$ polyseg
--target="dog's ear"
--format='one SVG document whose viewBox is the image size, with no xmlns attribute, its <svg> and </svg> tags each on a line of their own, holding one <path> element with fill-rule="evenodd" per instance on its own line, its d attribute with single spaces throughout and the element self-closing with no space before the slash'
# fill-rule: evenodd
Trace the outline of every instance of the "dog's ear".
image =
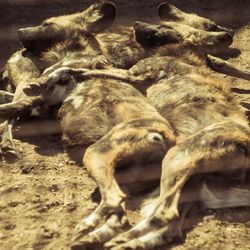
<svg viewBox="0 0 250 250">
<path fill-rule="evenodd" d="M 173 29 L 170 29 L 166 27 L 159 25 L 154 25 L 142 22 L 136 21 L 133 26 L 135 34 L 135 37 L 138 43 L 139 43 L 143 46 L 157 46 L 169 44 L 178 43 L 182 41 L 182 37 L 181 36 L 178 32 Z"/>
<path fill-rule="evenodd" d="M 82 12 L 81 18 L 81 22 L 87 31 L 93 33 L 97 33 L 111 26 L 115 19 L 116 15 L 116 7 L 114 3 L 107 1 L 97 1 L 96 3 L 92 4 L 89 8 Z"/>
<path fill-rule="evenodd" d="M 181 19 L 184 12 L 183 12 L 174 6 L 166 2 L 162 3 L 158 6 L 158 15 L 162 20 L 171 21 L 177 21 Z"/>
</svg>

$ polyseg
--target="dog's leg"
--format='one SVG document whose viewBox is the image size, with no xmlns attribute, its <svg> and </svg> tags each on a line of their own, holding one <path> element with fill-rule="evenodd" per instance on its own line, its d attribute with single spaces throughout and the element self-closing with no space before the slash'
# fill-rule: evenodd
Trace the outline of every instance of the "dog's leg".
<svg viewBox="0 0 250 250">
<path fill-rule="evenodd" d="M 137 162 L 143 155 L 148 157 L 155 156 L 163 157 L 166 151 L 174 142 L 174 138 L 172 132 L 162 132 L 162 129 L 170 129 L 163 119 L 164 122 L 159 122 L 157 129 L 154 121 L 151 126 L 147 124 L 147 127 L 134 128 L 133 125 L 121 124 L 115 127 L 106 135 L 96 143 L 88 148 L 85 153 L 83 162 L 87 170 L 98 186 L 102 197 L 100 205 L 85 219 L 76 227 L 78 238 L 82 237 L 81 242 L 86 245 L 90 246 L 92 243 L 95 247 L 98 239 L 96 238 L 94 233 L 86 235 L 89 231 L 93 231 L 101 222 L 102 220 L 106 220 L 110 216 L 114 214 L 121 215 L 123 216 L 119 216 L 122 220 L 120 224 L 122 228 L 126 221 L 124 218 L 124 211 L 122 204 L 126 196 L 121 190 L 115 178 L 115 168 L 120 164 L 127 162 Z M 140 119 L 137 123 L 144 123 Z"/>
<path fill-rule="evenodd" d="M 173 227 L 173 223 L 179 217 L 178 208 L 178 204 L 183 185 L 186 183 L 190 176 L 196 173 L 206 173 L 220 171 L 226 171 L 236 169 L 245 169 L 250 167 L 250 159 L 249 155 L 250 149 L 250 132 L 249 128 L 232 122 L 225 122 L 212 125 L 189 137 L 184 141 L 178 144 L 169 150 L 163 161 L 161 181 L 161 190 L 159 198 L 152 205 L 148 217 L 124 234 L 120 235 L 113 240 L 109 246 L 113 249 L 151 249 L 152 245 L 157 246 L 161 245 L 164 239 L 165 243 L 168 239 L 168 235 L 172 238 L 178 230 Z M 157 232 L 152 234 L 152 231 Z"/>
<path fill-rule="evenodd" d="M 5 145 L 3 149 L 2 146 L 0 146 L 0 158 L 4 158 L 3 157 L 2 153 L 6 151 L 6 146 L 11 145 L 11 148 L 14 148 L 14 145 L 12 137 L 11 128 L 12 125 L 11 125 L 10 121 L 5 121 L 1 124 L 0 125 L 0 134 L 2 138 L 1 139 L 1 145 L 4 145 Z M 6 91 L 0 91 L 0 104 L 10 103 L 13 100 L 14 94 L 11 93 Z M 1 115 L 0 117 L 3 118 Z M 13 152 L 15 151 L 10 151 Z"/>
<path fill-rule="evenodd" d="M 7 119 L 6 121 L 2 123 L 0 127 L 1 137 L 2 139 L 0 145 L 0 154 L 2 159 L 7 161 L 10 162 L 16 159 L 17 155 L 15 150 L 15 146 L 13 141 L 12 130 L 14 124 L 16 120 L 17 119 L 12 117 L 17 117 L 22 115 L 24 113 L 32 109 L 33 106 L 42 103 L 42 98 L 39 96 L 36 97 L 29 97 L 26 99 L 18 101 L 15 101 L 3 104 L 0 105 L 0 117 L 3 118 Z"/>
<path fill-rule="evenodd" d="M 102 239 L 96 237 L 96 233 L 88 233 L 94 230 L 102 221 L 106 219 L 110 216 L 119 214 L 121 216 L 115 216 L 117 221 L 118 218 L 122 219 L 119 223 L 122 228 L 124 226 L 122 221 L 126 222 L 124 211 L 122 207 L 122 204 L 126 196 L 120 189 L 114 177 L 115 163 L 119 154 L 126 150 L 125 148 L 118 149 L 119 152 L 112 151 L 107 153 L 103 153 L 96 149 L 100 143 L 97 142 L 92 146 L 85 152 L 84 160 L 84 164 L 86 168 L 90 174 L 96 182 L 99 188 L 102 198 L 101 202 L 97 208 L 85 219 L 77 225 L 76 229 L 76 233 L 74 236 L 72 248 L 75 249 L 75 247 L 80 245 L 85 246 L 90 246 L 95 247 L 102 242 L 98 242 Z M 108 238 L 108 236 L 112 230 L 108 224 L 106 224 L 107 226 L 103 228 L 103 226 L 100 227 L 101 232 L 105 229 L 104 235 L 105 234 L 104 238 Z"/>
<path fill-rule="evenodd" d="M 3 104 L 0 105 L 0 116 L 1 118 L 5 118 L 7 119 L 16 116 L 20 116 L 24 113 L 31 109 L 35 105 L 37 105 L 43 102 L 43 100 L 41 96 L 36 96 L 34 97 L 27 97 L 27 99 L 24 99 L 19 101 L 15 101 Z"/>
<path fill-rule="evenodd" d="M 72 248 L 75 249 L 80 246 L 84 245 L 85 246 L 90 246 L 94 249 L 98 249 L 101 245 L 108 241 L 120 233 L 125 231 L 129 229 L 129 225 L 125 214 L 122 212 L 117 214 L 113 214 L 109 217 L 105 223 L 93 231 L 92 231 L 85 237 L 81 238 L 81 234 L 76 236 L 73 241 L 74 242 Z M 115 175 L 116 179 L 120 185 L 122 185 L 124 189 L 128 190 L 132 189 L 134 193 L 138 190 L 143 190 L 147 189 L 147 184 L 153 181 L 159 180 L 161 172 L 161 167 L 160 163 L 152 164 L 150 164 L 134 166 L 130 169 L 117 170 Z M 125 204 L 122 204 L 123 209 Z M 79 241 L 77 240 L 79 236 Z M 129 186 L 132 185 L 132 187 Z"/>
<path fill-rule="evenodd" d="M 30 83 L 23 88 L 24 93 L 29 96 L 42 94 L 43 90 L 57 83 L 61 80 L 67 80 L 72 76 L 76 76 L 80 78 L 86 79 L 93 78 L 109 78 L 127 82 L 133 84 L 143 84 L 148 80 L 141 76 L 134 76 L 126 70 L 118 69 L 108 69 L 98 70 L 83 68 L 76 68 L 78 69 L 67 67 L 62 67 L 57 69 L 51 73 L 47 75 L 42 77 L 39 81 Z"/>
<path fill-rule="evenodd" d="M 74 238 L 71 248 L 73 250 L 81 249 L 83 246 L 88 249 L 102 249 L 102 245 L 106 242 L 108 241 L 118 234 L 129 228 L 129 225 L 126 217 L 123 212 L 119 214 L 113 214 L 107 219 L 105 223 L 95 230 L 91 232 L 87 235 L 81 239 L 81 235 L 78 240 L 78 238 Z"/>
<path fill-rule="evenodd" d="M 99 55 L 92 58 L 85 58 L 70 60 L 66 57 L 66 59 L 64 59 L 57 63 L 45 69 L 42 75 L 48 75 L 52 73 L 56 70 L 63 67 L 78 69 L 78 68 L 95 69 L 103 69 L 111 67 L 107 59 L 104 55 Z"/>
<path fill-rule="evenodd" d="M 250 72 L 245 70 L 242 70 L 236 67 L 232 64 L 222 59 L 211 55 L 207 55 L 207 65 L 212 69 L 217 72 L 225 74 L 231 76 L 241 78 L 246 80 L 250 80 Z"/>
</svg>

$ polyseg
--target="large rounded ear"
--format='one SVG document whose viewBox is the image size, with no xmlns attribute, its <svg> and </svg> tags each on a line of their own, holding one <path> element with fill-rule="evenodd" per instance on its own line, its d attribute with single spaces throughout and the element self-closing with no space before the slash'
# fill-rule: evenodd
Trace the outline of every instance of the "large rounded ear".
<svg viewBox="0 0 250 250">
<path fill-rule="evenodd" d="M 182 37 L 181 36 L 178 32 L 173 29 L 159 25 L 154 25 L 147 23 L 136 21 L 133 26 L 136 40 L 139 43 L 143 46 L 157 46 L 169 44 L 178 43 L 182 41 Z"/>
<path fill-rule="evenodd" d="M 114 3 L 107 1 L 98 1 L 92 5 L 86 10 L 82 13 L 82 16 L 84 16 L 84 20 L 82 22 L 83 26 L 85 26 L 87 31 L 95 33 L 97 33 L 110 27 L 114 21 L 116 16 L 116 7 Z"/>
<path fill-rule="evenodd" d="M 158 15 L 162 20 L 171 21 L 177 21 L 181 19 L 184 14 L 184 12 L 183 12 L 177 8 L 170 4 L 166 2 L 162 3 L 158 6 Z"/>
</svg>

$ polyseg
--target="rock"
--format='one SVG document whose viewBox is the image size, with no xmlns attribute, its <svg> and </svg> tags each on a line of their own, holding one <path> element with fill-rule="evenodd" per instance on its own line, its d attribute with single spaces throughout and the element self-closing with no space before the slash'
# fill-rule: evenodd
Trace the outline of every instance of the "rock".
<svg viewBox="0 0 250 250">
<path fill-rule="evenodd" d="M 9 224 L 3 227 L 5 228 L 3 229 L 8 230 L 13 230 L 16 226 L 13 224 Z"/>
<path fill-rule="evenodd" d="M 59 189 L 58 185 L 54 184 L 53 184 L 49 187 L 49 191 L 53 192 L 57 192 Z"/>
</svg>

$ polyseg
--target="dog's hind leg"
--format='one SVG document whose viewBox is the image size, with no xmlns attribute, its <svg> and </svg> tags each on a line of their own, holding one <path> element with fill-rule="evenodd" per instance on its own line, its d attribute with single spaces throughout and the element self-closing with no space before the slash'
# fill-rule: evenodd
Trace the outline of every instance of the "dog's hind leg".
<svg viewBox="0 0 250 250">
<path fill-rule="evenodd" d="M 9 162 L 14 161 L 17 157 L 13 140 L 12 131 L 13 126 L 16 120 L 17 119 L 12 117 L 17 117 L 30 110 L 36 105 L 42 102 L 42 98 L 39 96 L 35 97 L 29 97 L 26 99 L 18 101 L 15 101 L 3 104 L 0 105 L 0 114 L 1 118 L 3 118 L 7 119 L 0 126 L 1 143 L 0 144 L 0 155 L 2 159 L 2 160 L 6 160 Z"/>
<path fill-rule="evenodd" d="M 160 161 L 169 147 L 174 144 L 174 137 L 168 126 L 164 120 L 160 121 L 152 120 L 152 124 L 148 123 L 144 125 L 144 119 L 140 120 L 139 119 L 132 122 L 118 125 L 111 130 L 110 132 L 97 142 L 88 148 L 85 153 L 83 162 L 87 170 L 98 186 L 101 194 L 101 202 L 97 208 L 85 219 L 76 227 L 78 238 L 82 237 L 81 241 L 84 246 L 96 245 L 100 239 L 96 238 L 94 233 L 88 234 L 89 232 L 94 230 L 102 221 L 107 219 L 112 215 L 117 214 L 116 219 L 120 218 L 120 228 L 124 227 L 124 223 L 127 223 L 125 217 L 125 212 L 122 205 L 126 197 L 126 196 L 121 190 L 115 177 L 115 169 L 119 166 L 132 167 L 137 162 L 143 160 L 150 159 L 150 156 L 159 158 Z M 163 128 L 166 131 L 162 132 Z M 114 226 L 111 222 L 112 227 Z"/>
<path fill-rule="evenodd" d="M 38 95 L 42 93 L 44 89 L 48 88 L 59 82 L 60 80 L 64 80 L 64 81 L 68 79 L 72 76 L 83 79 L 96 78 L 109 78 L 127 82 L 132 84 L 136 84 L 143 85 L 147 81 L 146 77 L 142 76 L 135 76 L 129 73 L 129 71 L 120 69 L 100 69 L 94 70 L 96 69 L 79 68 L 61 67 L 49 74 L 40 78 L 39 81 L 33 82 L 26 85 L 23 89 L 24 93 L 29 96 Z"/>
<path fill-rule="evenodd" d="M 207 65 L 212 69 L 217 72 L 225 74 L 231 76 L 241 78 L 246 80 L 250 80 L 250 71 L 243 70 L 236 67 L 232 64 L 222 59 L 211 55 L 207 55 Z"/>
</svg>

